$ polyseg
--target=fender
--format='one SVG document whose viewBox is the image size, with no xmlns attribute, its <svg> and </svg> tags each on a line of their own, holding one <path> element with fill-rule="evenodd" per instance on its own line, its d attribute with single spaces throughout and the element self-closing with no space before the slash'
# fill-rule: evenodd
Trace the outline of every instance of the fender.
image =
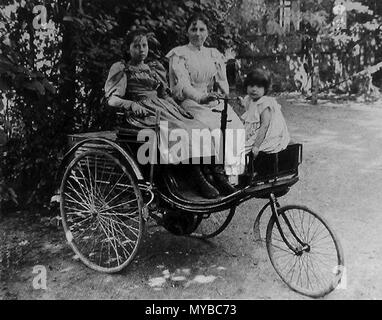
<svg viewBox="0 0 382 320">
<path fill-rule="evenodd" d="M 143 181 L 144 179 L 140 169 L 138 165 L 134 159 L 131 154 L 124 149 L 115 142 L 105 138 L 89 138 L 79 142 L 70 149 L 64 156 L 62 160 L 56 175 L 56 181 L 59 185 L 60 181 L 59 180 L 66 166 L 75 152 L 79 148 L 85 144 L 90 142 L 95 143 L 102 143 L 110 146 L 118 152 L 128 163 L 128 164 L 135 174 L 138 181 Z"/>
</svg>

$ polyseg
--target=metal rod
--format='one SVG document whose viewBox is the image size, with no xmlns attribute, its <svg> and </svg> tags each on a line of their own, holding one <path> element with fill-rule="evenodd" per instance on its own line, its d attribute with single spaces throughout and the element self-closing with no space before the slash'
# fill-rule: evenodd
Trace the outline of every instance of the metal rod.
<svg viewBox="0 0 382 320">
<path fill-rule="evenodd" d="M 154 172 L 154 167 L 157 160 L 157 154 L 159 147 L 159 142 L 160 122 L 160 118 L 161 112 L 160 110 L 156 110 L 155 130 L 155 142 L 153 147 L 154 149 L 152 153 L 152 157 L 150 165 L 150 182 L 151 186 L 153 184 Z"/>
<path fill-rule="evenodd" d="M 229 99 L 228 98 L 224 98 L 224 108 L 221 115 L 221 128 L 222 134 L 223 152 L 223 164 L 225 163 L 225 159 L 226 141 L 226 132 L 227 120 L 228 102 Z"/>
</svg>

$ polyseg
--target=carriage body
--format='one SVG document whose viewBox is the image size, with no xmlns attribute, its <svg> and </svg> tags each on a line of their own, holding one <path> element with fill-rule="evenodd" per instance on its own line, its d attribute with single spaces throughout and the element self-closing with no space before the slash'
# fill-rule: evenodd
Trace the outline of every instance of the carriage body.
<svg viewBox="0 0 382 320">
<path fill-rule="evenodd" d="M 215 199 L 206 199 L 194 193 L 186 179 L 184 181 L 172 179 L 177 166 L 169 165 L 154 164 L 154 172 L 151 163 L 141 165 L 136 159 L 136 155 L 142 142 L 137 141 L 137 130 L 124 128 L 121 130 L 74 134 L 68 136 L 68 151 L 62 163 L 63 168 L 69 160 L 85 151 L 94 150 L 102 151 L 116 155 L 129 165 L 143 191 L 147 191 L 149 186 L 163 209 L 175 210 L 180 213 L 203 214 L 209 214 L 228 209 L 252 198 L 269 199 L 271 192 L 278 197 L 285 195 L 294 184 L 298 182 L 299 178 L 298 168 L 302 161 L 302 144 L 291 144 L 283 151 L 273 154 L 262 153 L 255 159 L 250 155 L 246 157 L 246 170 L 239 178 L 239 184 L 235 193 Z M 177 177 L 185 173 L 181 171 L 176 173 Z"/>
<path fill-rule="evenodd" d="M 125 129 L 121 130 L 68 135 L 68 145 L 69 149 L 62 162 L 62 179 L 60 188 L 61 212 L 64 229 L 67 240 L 75 252 L 86 265 L 95 270 L 111 273 L 120 271 L 133 260 L 138 250 L 147 220 L 152 219 L 174 234 L 192 236 L 205 239 L 212 238 L 220 233 L 227 227 L 240 204 L 253 198 L 270 199 L 257 216 L 253 232 L 258 235 L 259 220 L 266 209 L 271 208 L 272 216 L 268 224 L 266 242 L 268 251 L 272 264 L 284 282 L 293 290 L 312 297 L 322 296 L 332 291 L 339 284 L 343 269 L 339 268 L 330 281 L 322 289 L 322 281 L 319 288 L 313 288 L 311 284 L 303 287 L 293 279 L 289 279 L 280 268 L 273 244 L 276 240 L 275 230 L 282 237 L 276 241 L 283 242 L 293 257 L 310 253 L 312 247 L 296 228 L 294 210 L 299 210 L 297 217 L 309 215 L 309 221 L 316 218 L 320 225 L 324 225 L 334 244 L 335 258 L 333 263 L 337 266 L 344 264 L 342 251 L 337 238 L 324 220 L 306 207 L 298 206 L 280 207 L 277 199 L 285 195 L 299 180 L 298 168 L 302 161 L 302 144 L 291 144 L 285 150 L 275 154 L 260 153 L 257 158 L 247 157 L 246 172 L 239 178 L 239 185 L 235 193 L 215 199 L 204 199 L 192 192 L 189 187 L 187 181 L 174 180 L 173 170 L 177 166 L 154 164 L 141 165 L 136 158 L 137 151 L 142 142 L 137 142 L 137 129 Z"/>
</svg>

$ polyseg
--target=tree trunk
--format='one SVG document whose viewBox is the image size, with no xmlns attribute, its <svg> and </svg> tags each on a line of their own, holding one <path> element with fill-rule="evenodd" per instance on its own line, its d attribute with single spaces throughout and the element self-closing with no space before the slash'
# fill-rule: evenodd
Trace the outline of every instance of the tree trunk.
<svg viewBox="0 0 382 320">
<path fill-rule="evenodd" d="M 62 107 L 64 111 L 65 117 L 64 122 L 64 126 L 66 133 L 71 133 L 74 129 L 75 121 L 74 121 L 76 97 L 76 68 L 75 45 L 75 40 L 74 38 L 76 30 L 74 28 L 71 22 L 63 22 L 62 45 L 61 67 L 60 70 L 62 81 L 59 91 L 60 96 L 62 103 Z"/>
<path fill-rule="evenodd" d="M 319 78 L 319 54 L 317 48 L 318 50 L 316 43 L 314 43 L 312 47 L 313 70 L 312 77 L 312 104 L 316 106 L 318 102 L 319 84 L 320 79 Z"/>
</svg>

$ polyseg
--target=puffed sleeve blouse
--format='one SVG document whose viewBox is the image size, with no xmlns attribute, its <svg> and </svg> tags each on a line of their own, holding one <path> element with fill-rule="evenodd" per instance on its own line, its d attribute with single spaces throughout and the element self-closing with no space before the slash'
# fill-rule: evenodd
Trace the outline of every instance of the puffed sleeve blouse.
<svg viewBox="0 0 382 320">
<path fill-rule="evenodd" d="M 199 49 L 190 44 L 178 47 L 171 50 L 166 56 L 169 60 L 170 70 L 169 74 L 170 78 L 170 85 L 172 93 L 179 101 L 190 99 L 199 102 L 202 97 L 207 93 L 212 91 L 214 83 L 218 84 L 223 93 L 228 94 L 229 88 L 226 73 L 226 69 L 223 55 L 217 49 L 204 47 Z"/>
<path fill-rule="evenodd" d="M 108 100 L 111 96 L 116 96 L 122 98 L 126 97 L 126 93 L 140 93 L 150 91 L 150 90 L 155 91 L 163 98 L 168 97 L 168 89 L 166 77 L 166 69 L 157 61 L 149 62 L 146 66 L 140 67 L 131 66 L 122 60 L 113 64 L 110 69 L 104 88 L 105 92 L 105 96 Z"/>
<path fill-rule="evenodd" d="M 125 95 L 127 84 L 127 78 L 125 72 L 124 73 L 125 67 L 125 63 L 122 61 L 118 61 L 111 66 L 107 79 L 104 86 L 105 96 L 107 99 L 114 95 L 115 96 L 123 98 Z"/>
</svg>

